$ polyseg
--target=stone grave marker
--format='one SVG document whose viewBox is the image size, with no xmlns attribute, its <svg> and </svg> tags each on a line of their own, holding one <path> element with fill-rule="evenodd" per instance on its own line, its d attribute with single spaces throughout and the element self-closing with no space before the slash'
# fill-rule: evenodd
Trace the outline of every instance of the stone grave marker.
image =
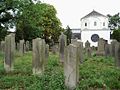
<svg viewBox="0 0 120 90">
<path fill-rule="evenodd" d="M 61 35 L 59 37 L 59 52 L 60 62 L 64 62 L 64 53 L 65 47 L 67 44 L 67 39 L 66 34 L 65 36 L 62 32 Z"/>
<path fill-rule="evenodd" d="M 66 47 L 65 52 L 64 68 L 65 82 L 65 84 L 68 90 L 74 90 L 75 89 L 77 84 L 79 80 L 79 54 L 78 47 L 76 45 L 72 44 L 70 44 L 70 45 Z"/>
</svg>

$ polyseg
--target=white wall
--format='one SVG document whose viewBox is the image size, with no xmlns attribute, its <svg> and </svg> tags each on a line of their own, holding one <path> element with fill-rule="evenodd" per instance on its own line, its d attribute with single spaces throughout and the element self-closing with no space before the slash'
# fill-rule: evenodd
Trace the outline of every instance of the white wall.
<svg viewBox="0 0 120 90">
<path fill-rule="evenodd" d="M 109 44 L 110 42 L 110 30 L 104 30 L 98 31 L 92 30 L 94 31 L 89 30 L 87 31 L 82 31 L 81 34 L 81 41 L 82 41 L 84 46 L 85 46 L 85 42 L 88 40 L 91 44 L 91 46 L 97 46 L 97 42 L 93 42 L 91 39 L 91 36 L 94 34 L 98 34 L 100 38 L 104 38 L 106 41 L 107 39 Z"/>
<path fill-rule="evenodd" d="M 92 16 L 90 17 L 81 19 L 81 30 L 92 29 L 101 29 L 105 28 L 108 29 L 108 18 L 107 17 L 99 16 Z M 97 22 L 97 25 L 95 26 L 94 27 L 94 22 Z M 105 21 L 105 26 L 103 26 L 103 24 Z M 85 23 L 87 23 L 87 26 L 85 26 Z"/>
</svg>

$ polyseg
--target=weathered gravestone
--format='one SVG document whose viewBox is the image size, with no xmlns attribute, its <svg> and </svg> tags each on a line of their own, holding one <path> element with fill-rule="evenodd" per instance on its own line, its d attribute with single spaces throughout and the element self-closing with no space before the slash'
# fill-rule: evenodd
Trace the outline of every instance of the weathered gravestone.
<svg viewBox="0 0 120 90">
<path fill-rule="evenodd" d="M 58 44 L 57 43 L 51 47 L 51 50 L 53 54 L 57 54 L 58 52 Z"/>
<path fill-rule="evenodd" d="M 120 43 L 118 41 L 115 45 L 115 63 L 117 67 L 120 67 Z"/>
<path fill-rule="evenodd" d="M 5 50 L 5 41 L 1 41 L 1 51 L 4 52 Z"/>
<path fill-rule="evenodd" d="M 90 42 L 87 40 L 85 43 L 85 49 L 90 48 Z"/>
<path fill-rule="evenodd" d="M 59 37 L 59 52 L 60 62 L 64 62 L 64 53 L 65 47 L 67 44 L 67 39 L 66 34 L 65 36 L 62 32 L 61 35 Z"/>
<path fill-rule="evenodd" d="M 111 42 L 110 51 L 111 56 L 115 57 L 115 46 L 117 42 L 117 40 L 114 40 Z"/>
<path fill-rule="evenodd" d="M 83 61 L 83 42 L 79 41 L 75 41 L 77 42 L 72 42 L 72 44 L 76 45 L 78 48 L 78 53 L 80 57 L 79 60 L 82 65 Z"/>
<path fill-rule="evenodd" d="M 75 89 L 77 84 L 79 81 L 79 54 L 78 47 L 76 45 L 72 44 L 70 44 L 70 45 L 66 47 L 65 52 L 64 68 L 65 82 L 65 84 L 68 89 L 69 90 L 74 90 Z"/>
<path fill-rule="evenodd" d="M 26 44 L 24 43 L 23 47 L 24 45 L 23 49 L 24 51 L 22 52 L 26 53 Z"/>
<path fill-rule="evenodd" d="M 41 75 L 44 71 L 44 65 L 46 61 L 45 58 L 45 41 L 43 39 L 37 38 L 38 39 L 33 39 L 32 43 L 33 47 L 33 59 L 32 59 L 33 73 L 35 75 Z"/>
<path fill-rule="evenodd" d="M 102 38 L 101 37 L 98 41 L 98 49 L 96 54 L 100 56 L 104 56 L 105 54 L 105 47 L 106 41 Z"/>
<path fill-rule="evenodd" d="M 21 57 L 24 53 L 24 40 L 20 40 L 20 46 L 19 50 Z"/>
<path fill-rule="evenodd" d="M 30 49 L 30 45 L 29 41 L 26 41 L 26 51 L 28 52 Z"/>
<path fill-rule="evenodd" d="M 46 60 L 48 60 L 49 54 L 49 46 L 50 45 L 46 44 L 45 52 L 45 56 Z"/>
<path fill-rule="evenodd" d="M 86 49 L 86 53 L 88 57 L 91 57 L 92 55 L 92 49 L 90 47 Z"/>
<path fill-rule="evenodd" d="M 11 35 L 7 35 L 5 38 L 5 54 L 4 67 L 6 72 L 9 72 L 13 70 L 13 63 L 14 59 L 15 47 L 15 35 L 13 34 L 9 34 Z"/>
<path fill-rule="evenodd" d="M 105 57 L 109 57 L 110 55 L 110 44 L 105 44 Z"/>
<path fill-rule="evenodd" d="M 77 38 L 75 39 L 71 39 L 71 44 L 75 43 L 79 40 Z"/>
<path fill-rule="evenodd" d="M 89 41 L 87 40 L 85 43 L 85 51 L 88 57 L 91 57 L 92 50 L 91 49 Z"/>
</svg>

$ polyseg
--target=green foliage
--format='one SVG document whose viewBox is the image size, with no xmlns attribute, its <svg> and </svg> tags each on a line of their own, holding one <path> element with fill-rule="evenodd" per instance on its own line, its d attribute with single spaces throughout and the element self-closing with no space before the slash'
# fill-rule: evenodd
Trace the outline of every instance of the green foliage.
<svg viewBox="0 0 120 90">
<path fill-rule="evenodd" d="M 112 38 L 115 39 L 120 42 L 120 28 L 116 30 L 115 29 L 112 35 Z"/>
<path fill-rule="evenodd" d="M 46 65 L 44 74 L 40 76 L 36 76 L 32 75 L 32 57 L 31 52 L 30 52 L 26 54 L 22 57 L 21 57 L 17 54 L 15 58 L 15 68 L 14 72 L 9 73 L 5 73 L 4 69 L 3 68 L 3 58 L 1 56 L 4 55 L 0 53 L 0 85 L 0 89 L 5 89 L 20 90 L 20 89 L 23 90 L 65 90 L 64 79 L 63 72 L 63 68 L 59 65 L 58 60 L 58 56 L 52 55 L 50 55 L 48 62 L 48 64 Z"/>
<path fill-rule="evenodd" d="M 16 53 L 14 67 L 15 65 L 15 69 L 13 72 L 9 73 L 5 73 L 3 66 L 4 62 L 3 61 L 3 55 L 4 54 L 0 53 L 0 89 L 3 90 L 7 89 L 16 90 L 67 90 L 64 84 L 64 80 L 63 67 L 60 63 L 59 65 L 59 59 L 58 55 L 52 55 L 51 52 L 49 58 L 48 62 L 45 67 L 45 71 L 43 75 L 39 76 L 36 76 L 32 75 L 32 57 L 31 52 L 29 52 L 24 55 L 25 56 L 20 57 L 19 54 Z M 94 89 L 96 88 L 102 90 L 107 90 L 120 89 L 120 69 L 115 67 L 114 64 L 114 59 L 110 57 L 107 58 L 95 56 L 93 57 L 88 59 L 88 58 L 80 65 L 79 74 L 80 72 L 80 77 L 79 79 L 80 81 L 76 89 L 77 90 L 90 90 L 94 88 Z"/>
<path fill-rule="evenodd" d="M 80 66 L 80 82 L 78 88 L 81 88 L 83 90 L 89 90 L 90 87 L 95 88 L 105 88 L 105 90 L 108 88 L 111 89 L 119 89 L 120 87 L 120 80 L 119 82 L 120 74 L 120 69 L 118 69 L 115 67 L 114 66 L 114 62 L 112 58 L 111 58 L 95 57 L 93 58 L 91 58 L 91 59 L 84 62 L 83 65 Z"/>
<path fill-rule="evenodd" d="M 43 38 L 47 41 L 51 35 L 51 38 L 55 41 L 59 40 L 58 39 L 58 37 L 61 31 L 61 25 L 60 20 L 56 17 L 56 13 L 57 13 L 54 7 L 51 5 L 43 3 L 38 3 L 36 4 L 32 4 L 25 6 L 23 12 L 22 10 L 22 15 L 21 15 L 19 20 L 17 22 L 17 29 L 16 34 L 17 32 L 16 37 L 19 39 L 24 38 L 26 40 L 32 40 L 34 38 L 39 37 Z M 17 36 L 22 36 L 20 37 Z"/>
<path fill-rule="evenodd" d="M 108 15 L 109 19 L 109 26 L 111 30 L 114 30 L 120 28 L 120 18 L 119 13 L 112 16 L 110 15 Z"/>
</svg>

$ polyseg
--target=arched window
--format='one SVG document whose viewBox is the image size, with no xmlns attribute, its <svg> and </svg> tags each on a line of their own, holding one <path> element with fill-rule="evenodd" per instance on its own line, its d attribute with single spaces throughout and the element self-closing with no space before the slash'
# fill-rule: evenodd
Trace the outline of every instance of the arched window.
<svg viewBox="0 0 120 90">
<path fill-rule="evenodd" d="M 105 26 L 105 22 L 103 22 L 103 26 Z"/>
<path fill-rule="evenodd" d="M 85 23 L 85 26 L 87 26 L 87 23 Z"/>
<path fill-rule="evenodd" d="M 95 20 L 94 25 L 95 26 L 97 26 L 97 22 Z"/>
</svg>

